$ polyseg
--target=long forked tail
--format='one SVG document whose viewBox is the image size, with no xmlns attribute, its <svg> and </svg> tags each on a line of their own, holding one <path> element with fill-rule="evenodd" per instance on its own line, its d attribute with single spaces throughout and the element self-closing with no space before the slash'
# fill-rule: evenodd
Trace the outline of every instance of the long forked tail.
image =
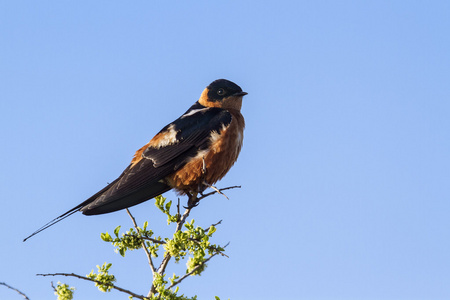
<svg viewBox="0 0 450 300">
<path fill-rule="evenodd" d="M 112 182 L 83 202 L 68 211 L 49 222 L 34 232 L 23 240 L 23 242 L 24 242 L 33 236 L 48 228 L 61 221 L 75 213 L 79 211 L 85 206 L 89 204 L 95 200 L 96 198 L 107 190 L 118 181 L 119 178 L 118 178 Z"/>
<path fill-rule="evenodd" d="M 48 228 L 57 223 L 68 217 L 77 212 L 87 203 L 83 202 L 65 213 L 52 220 L 41 227 L 23 240 L 23 242 L 24 242 L 33 236 Z"/>
</svg>

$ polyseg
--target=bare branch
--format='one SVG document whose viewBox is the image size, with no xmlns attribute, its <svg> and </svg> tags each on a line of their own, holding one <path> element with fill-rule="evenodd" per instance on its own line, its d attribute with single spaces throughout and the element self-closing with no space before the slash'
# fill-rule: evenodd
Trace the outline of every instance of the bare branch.
<svg viewBox="0 0 450 300">
<path fill-rule="evenodd" d="M 178 198 L 177 211 L 177 219 L 178 221 L 181 216 L 180 209 L 180 198 Z"/>
<path fill-rule="evenodd" d="M 220 221 L 216 223 L 211 225 L 210 227 L 205 230 L 205 234 L 206 233 L 210 230 L 211 226 L 215 226 L 214 227 L 221 224 L 222 222 L 222 220 L 220 220 Z"/>
<path fill-rule="evenodd" d="M 104 283 L 87 277 L 72 273 L 55 273 L 51 274 L 35 274 L 38 276 L 45 276 L 43 277 L 50 276 L 62 276 L 79 278 L 80 279 L 97 283 L 101 285 L 110 286 L 110 287 L 119 291 L 130 295 L 136 298 L 144 300 L 147 298 L 142 295 L 139 295 L 127 290 L 114 285 L 115 284 Z"/>
<path fill-rule="evenodd" d="M 166 242 L 164 241 L 159 240 L 146 236 L 139 236 L 135 234 L 124 234 L 124 236 L 140 238 L 141 239 L 151 241 L 158 244 L 166 244 Z"/>
<path fill-rule="evenodd" d="M 156 271 L 151 255 L 145 244 L 144 240 L 142 240 L 142 246 L 146 254 L 150 268 L 151 268 L 153 274 Z M 139 232 L 139 230 L 136 222 L 135 219 L 127 207 L 126 210 L 132 221 L 135 229 L 138 234 Z"/>
<path fill-rule="evenodd" d="M 216 187 L 212 185 L 207 183 L 208 182 L 203 182 L 204 185 L 208 187 L 213 189 L 216 193 L 223 195 L 228 201 L 229 199 L 229 198 L 217 188 Z"/>
<path fill-rule="evenodd" d="M 30 300 L 24 293 L 17 289 L 3 282 L 0 282 L 0 285 L 3 285 L 10 289 L 14 290 L 15 291 L 24 297 L 25 299 Z"/>
<path fill-rule="evenodd" d="M 155 243 L 160 244 L 166 244 L 166 242 L 164 241 L 159 240 L 145 236 L 139 238 L 142 238 L 144 240 L 148 240 Z"/>
<path fill-rule="evenodd" d="M 212 192 L 206 194 L 202 194 L 201 197 L 200 197 L 196 200 L 199 201 L 214 194 L 218 193 L 223 194 L 222 191 L 228 190 L 230 189 L 241 188 L 241 186 L 229 186 L 231 187 L 222 188 L 217 190 L 217 188 Z M 227 198 L 228 200 L 228 197 Z"/>
</svg>

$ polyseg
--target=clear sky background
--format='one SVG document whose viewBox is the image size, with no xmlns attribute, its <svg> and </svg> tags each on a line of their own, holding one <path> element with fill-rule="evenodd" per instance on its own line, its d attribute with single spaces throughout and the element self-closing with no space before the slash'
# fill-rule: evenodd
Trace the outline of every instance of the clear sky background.
<svg viewBox="0 0 450 300">
<path fill-rule="evenodd" d="M 0 280 L 24 291 L 32 299 L 56 299 L 49 283 L 60 280 L 76 287 L 75 299 L 126 299 L 126 295 L 115 291 L 104 295 L 89 283 L 70 278 L 37 278 L 36 273 L 70 272 L 86 275 L 98 264 L 111 261 L 118 285 L 146 295 L 151 280 L 144 253 L 132 252 L 124 260 L 99 238 L 101 232 L 112 231 L 118 224 L 128 229 L 132 225 L 125 211 L 93 217 L 77 214 L 23 243 L 22 239 L 46 222 L 78 204 L 116 178 L 129 163 L 133 154 L 164 126 L 178 117 L 197 100 L 204 87 L 217 78 L 231 79 L 247 91 L 242 111 L 247 123 L 243 149 L 237 163 L 218 186 L 242 185 L 242 189 L 227 192 L 230 201 L 221 196 L 210 197 L 191 213 L 198 225 L 207 226 L 222 219 L 215 241 L 223 244 L 230 242 L 227 252 L 230 258 L 214 257 L 203 276 L 189 278 L 179 287 L 188 296 L 198 295 L 200 299 L 282 299 L 450 299 L 450 1 L 147 1 L 0 1 L 0 183 L 1 211 Z M 140 225 L 147 219 L 154 231 L 168 232 L 165 220 L 150 201 L 130 209 Z M 17 293 L 0 286 L 0 299 L 22 299 Z M 167 192 L 168 199 L 177 200 L 174 192 Z"/>
</svg>

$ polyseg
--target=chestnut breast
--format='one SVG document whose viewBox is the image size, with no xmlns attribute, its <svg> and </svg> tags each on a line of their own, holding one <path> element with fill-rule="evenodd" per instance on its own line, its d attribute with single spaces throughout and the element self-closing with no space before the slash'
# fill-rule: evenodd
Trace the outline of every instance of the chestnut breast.
<svg viewBox="0 0 450 300">
<path fill-rule="evenodd" d="M 237 159 L 243 144 L 243 132 L 245 125 L 244 118 L 238 110 L 229 110 L 232 116 L 232 119 L 228 126 L 224 126 L 217 132 L 211 132 L 210 144 L 207 149 L 201 150 L 180 169 L 166 178 L 168 185 L 176 189 L 179 194 L 184 194 L 187 192 L 197 192 L 203 180 L 212 185 L 225 176 Z M 206 168 L 206 173 L 203 175 L 203 163 Z"/>
</svg>

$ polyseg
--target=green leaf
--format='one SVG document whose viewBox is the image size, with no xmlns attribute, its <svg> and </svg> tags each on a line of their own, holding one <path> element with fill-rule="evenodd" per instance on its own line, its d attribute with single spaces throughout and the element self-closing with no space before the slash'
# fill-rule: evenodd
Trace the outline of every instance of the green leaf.
<svg viewBox="0 0 450 300">
<path fill-rule="evenodd" d="M 112 242 L 113 240 L 109 233 L 107 232 L 105 233 L 101 233 L 101 239 L 106 242 Z"/>
<path fill-rule="evenodd" d="M 120 225 L 118 226 L 114 229 L 114 233 L 116 236 L 117 238 L 119 236 L 119 232 L 121 227 Z"/>
<path fill-rule="evenodd" d="M 217 228 L 216 230 L 216 227 L 211 225 L 209 229 L 208 234 L 209 236 L 213 236 L 211 235 L 216 232 Z"/>
<path fill-rule="evenodd" d="M 173 201 L 170 201 L 165 205 L 165 209 L 168 214 L 170 209 L 171 208 L 172 202 Z"/>
</svg>

